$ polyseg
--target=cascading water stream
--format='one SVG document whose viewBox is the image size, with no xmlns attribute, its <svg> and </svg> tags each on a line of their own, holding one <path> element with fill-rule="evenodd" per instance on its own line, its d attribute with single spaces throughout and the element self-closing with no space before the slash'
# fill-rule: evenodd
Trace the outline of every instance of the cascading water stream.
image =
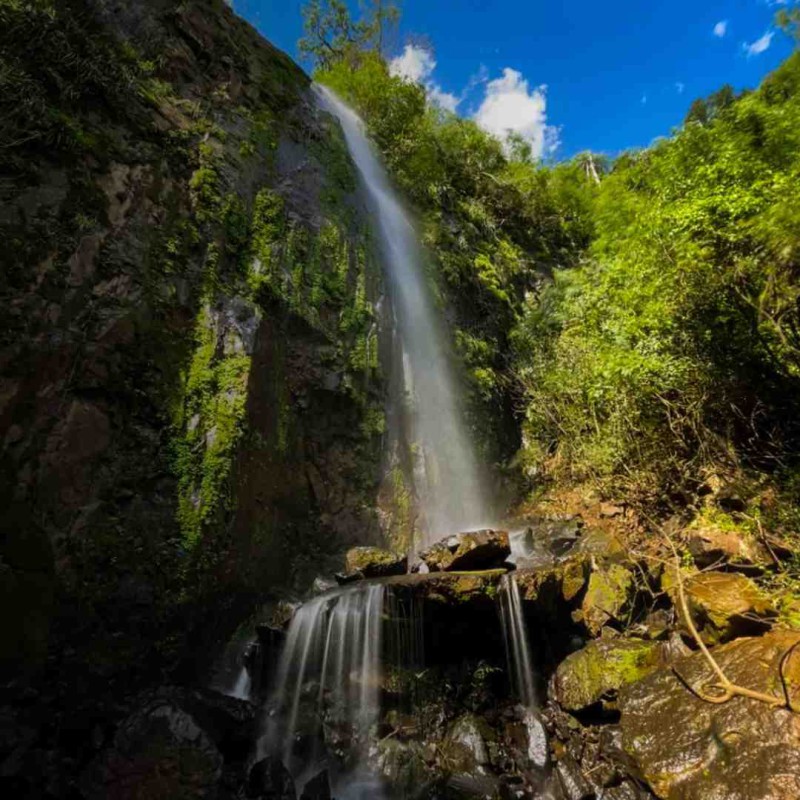
<svg viewBox="0 0 800 800">
<path fill-rule="evenodd" d="M 528 709 L 534 709 L 536 705 L 533 665 L 525 620 L 523 615 L 521 597 L 515 574 L 513 572 L 506 575 L 501 579 L 500 594 L 500 607 L 507 661 L 513 690 L 520 703 Z"/>
<path fill-rule="evenodd" d="M 382 789 L 363 772 L 362 764 L 379 711 L 383 611 L 386 589 L 380 584 L 368 584 L 329 592 L 301 606 L 293 617 L 279 664 L 272 702 L 274 706 L 261 747 L 262 754 L 278 753 L 299 787 L 327 768 L 338 799 L 380 798 Z M 348 762 L 340 766 L 326 762 L 326 743 L 348 752 Z"/>
<path fill-rule="evenodd" d="M 405 391 L 414 398 L 414 440 L 423 451 L 424 485 L 418 488 L 427 544 L 455 531 L 474 529 L 488 525 L 492 519 L 483 484 L 459 405 L 444 334 L 438 321 L 424 269 L 422 253 L 414 227 L 364 131 L 364 126 L 359 117 L 327 88 L 314 86 L 322 107 L 339 120 L 349 151 L 361 176 L 370 209 L 380 233 L 380 242 L 404 355 Z"/>
</svg>

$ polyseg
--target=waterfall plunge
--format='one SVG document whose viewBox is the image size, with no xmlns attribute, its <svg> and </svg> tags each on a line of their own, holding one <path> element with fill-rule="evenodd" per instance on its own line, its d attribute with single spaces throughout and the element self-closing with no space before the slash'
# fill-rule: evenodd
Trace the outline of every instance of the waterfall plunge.
<svg viewBox="0 0 800 800">
<path fill-rule="evenodd" d="M 423 485 L 418 487 L 427 544 L 451 533 L 488 526 L 492 520 L 475 458 L 458 403 L 444 336 L 427 282 L 417 234 L 366 135 L 361 119 L 327 88 L 314 86 L 321 106 L 339 120 L 352 158 L 362 178 L 370 209 L 380 234 L 380 244 L 404 354 L 404 379 L 406 391 L 413 399 L 414 440 L 422 450 Z"/>
</svg>

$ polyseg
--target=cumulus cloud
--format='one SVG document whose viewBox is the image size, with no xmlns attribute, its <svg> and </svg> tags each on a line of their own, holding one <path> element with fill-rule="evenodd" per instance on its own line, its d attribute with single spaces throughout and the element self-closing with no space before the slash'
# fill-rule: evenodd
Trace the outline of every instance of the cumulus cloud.
<svg viewBox="0 0 800 800">
<path fill-rule="evenodd" d="M 748 57 L 756 56 L 766 51 L 771 45 L 774 35 L 774 31 L 768 31 L 759 39 L 749 44 L 745 43 L 743 47 Z"/>
<path fill-rule="evenodd" d="M 426 48 L 408 44 L 402 54 L 393 59 L 389 65 L 390 74 L 422 85 L 426 90 L 430 103 L 454 113 L 455 113 L 461 99 L 450 93 L 443 91 L 439 85 L 431 79 L 436 66 L 436 62 L 432 52 Z"/>
<path fill-rule="evenodd" d="M 502 77 L 487 82 L 484 98 L 474 118 L 480 127 L 507 143 L 511 134 L 515 134 L 523 138 L 531 147 L 532 154 L 536 159 L 558 147 L 558 129 L 547 125 L 546 108 L 546 86 L 530 88 L 528 82 L 521 73 L 510 68 L 504 68 Z"/>
<path fill-rule="evenodd" d="M 720 38 L 724 38 L 726 36 L 728 25 L 728 20 L 724 20 L 719 22 L 714 26 L 713 33 L 716 37 Z"/>
</svg>

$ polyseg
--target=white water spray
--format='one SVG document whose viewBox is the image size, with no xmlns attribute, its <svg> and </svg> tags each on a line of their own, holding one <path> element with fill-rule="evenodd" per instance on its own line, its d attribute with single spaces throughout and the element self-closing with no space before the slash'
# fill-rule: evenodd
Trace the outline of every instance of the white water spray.
<svg viewBox="0 0 800 800">
<path fill-rule="evenodd" d="M 363 181 L 371 211 L 377 223 L 383 256 L 404 353 L 405 390 L 413 397 L 414 440 L 423 452 L 424 485 L 416 487 L 421 501 L 426 543 L 430 543 L 450 533 L 490 526 L 492 521 L 479 472 L 458 402 L 443 332 L 439 324 L 425 273 L 418 236 L 366 135 L 361 119 L 328 89 L 316 85 L 315 90 L 322 106 L 339 120 L 351 155 Z"/>
</svg>

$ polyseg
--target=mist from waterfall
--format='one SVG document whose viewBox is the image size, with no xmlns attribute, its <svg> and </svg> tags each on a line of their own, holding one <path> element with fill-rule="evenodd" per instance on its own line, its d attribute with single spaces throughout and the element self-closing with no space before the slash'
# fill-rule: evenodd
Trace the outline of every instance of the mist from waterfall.
<svg viewBox="0 0 800 800">
<path fill-rule="evenodd" d="M 361 119 L 326 87 L 314 86 L 321 105 L 339 120 L 351 155 L 362 179 L 371 213 L 375 220 L 402 347 L 405 392 L 412 405 L 413 442 L 421 451 L 420 480 L 415 481 L 421 505 L 425 543 L 430 543 L 450 533 L 488 526 L 493 520 L 460 406 L 443 327 L 439 321 L 426 274 L 418 235 L 367 136 Z"/>
</svg>

